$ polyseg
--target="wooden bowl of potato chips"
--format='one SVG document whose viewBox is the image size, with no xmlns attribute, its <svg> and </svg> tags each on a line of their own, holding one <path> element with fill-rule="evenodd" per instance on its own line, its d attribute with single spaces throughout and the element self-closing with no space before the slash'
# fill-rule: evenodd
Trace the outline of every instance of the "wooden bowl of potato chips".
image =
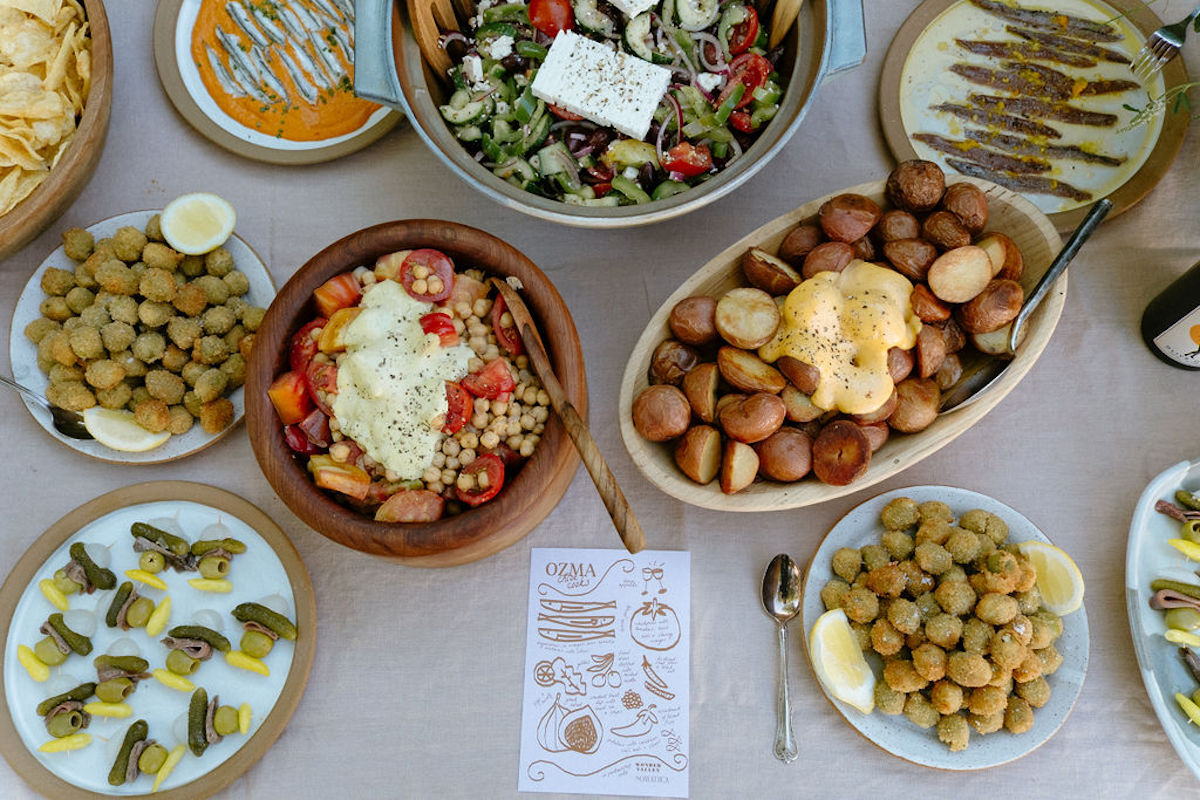
<svg viewBox="0 0 1200 800">
<path fill-rule="evenodd" d="M 102 0 L 9 0 L 0 3 L 0 259 L 12 254 L 42 232 L 66 210 L 91 178 L 103 150 L 110 117 L 113 65 L 110 32 Z"/>
</svg>

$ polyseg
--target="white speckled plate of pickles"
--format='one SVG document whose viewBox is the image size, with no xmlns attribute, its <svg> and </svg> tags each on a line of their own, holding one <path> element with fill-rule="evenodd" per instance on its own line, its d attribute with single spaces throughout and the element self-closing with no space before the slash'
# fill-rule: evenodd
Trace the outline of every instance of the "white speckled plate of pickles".
<svg viewBox="0 0 1200 800">
<path fill-rule="evenodd" d="M 233 781 L 263 755 L 286 726 L 305 688 L 315 648 L 315 601 L 309 576 L 288 538 L 263 512 L 241 498 L 213 487 L 183 482 L 156 482 L 132 486 L 102 496 L 65 515 L 34 542 L 0 587 L 0 636 L 4 641 L 0 707 L 0 753 L 34 789 L 54 799 L 158 794 L 167 798 L 207 796 Z M 124 700 L 111 694 L 123 678 L 101 682 L 96 659 L 104 655 L 116 667 L 143 671 Z M 135 553 L 134 525 L 143 534 L 185 556 Z M 87 594 L 63 582 L 69 575 L 112 587 Z M 162 749 L 146 747 L 142 758 L 128 759 L 129 747 L 143 733 Z M 163 638 L 192 639 L 191 651 L 168 648 Z M 126 581 L 137 587 L 139 599 L 124 602 Z M 69 653 L 56 655 L 55 637 L 65 640 Z M 156 530 L 180 537 L 189 545 L 159 537 Z M 220 541 L 209 562 L 202 562 L 206 548 Z M 211 711 L 197 696 L 202 689 L 213 704 Z M 60 572 L 69 562 L 82 565 L 66 574 Z M 212 647 L 196 646 L 195 640 L 208 638 Z M 178 654 L 201 656 L 189 664 Z M 73 694 L 77 686 L 101 683 Z M 172 560 L 188 569 L 173 570 Z M 201 625 L 200 631 L 176 628 Z"/>
<path fill-rule="evenodd" d="M 1182 491 L 1194 497 L 1200 490 L 1200 460 L 1177 464 L 1163 471 L 1150 482 L 1140 497 L 1133 513 L 1126 551 L 1126 601 L 1131 633 L 1140 671 L 1151 703 L 1165 733 L 1184 763 L 1196 776 L 1200 778 L 1200 735 L 1177 700 L 1176 692 L 1194 702 L 1200 683 L 1188 668 L 1180 651 L 1188 636 L 1175 643 L 1167 640 L 1168 626 L 1165 611 L 1152 609 L 1148 601 L 1156 593 L 1150 584 L 1158 580 L 1175 581 L 1200 588 L 1196 563 L 1168 542 L 1184 539 L 1183 524 L 1154 508 L 1160 500 L 1182 507 L 1175 493 Z M 1193 642 L 1190 649 L 1200 654 L 1200 648 Z M 1200 630 L 1188 632 L 1194 637 Z"/>
</svg>

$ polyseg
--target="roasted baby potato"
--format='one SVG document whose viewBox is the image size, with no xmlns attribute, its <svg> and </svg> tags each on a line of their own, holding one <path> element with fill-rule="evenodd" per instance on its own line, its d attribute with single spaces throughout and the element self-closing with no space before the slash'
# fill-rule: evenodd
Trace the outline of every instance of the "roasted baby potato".
<svg viewBox="0 0 1200 800">
<path fill-rule="evenodd" d="M 697 425 L 687 430 L 676 446 L 674 456 L 677 466 L 690 478 L 700 484 L 707 484 L 713 480 L 720 470 L 722 457 L 721 436 L 715 428 L 707 425 Z"/>
<path fill-rule="evenodd" d="M 850 419 L 855 422 L 860 424 L 872 424 L 878 422 L 886 421 L 894 409 L 898 401 L 898 395 L 894 388 L 883 404 L 873 411 L 861 414 L 850 415 Z"/>
<path fill-rule="evenodd" d="M 899 272 L 911 281 L 918 282 L 925 280 L 928 270 L 937 257 L 937 247 L 921 238 L 891 240 L 883 245 L 883 253 L 888 262 Z"/>
<path fill-rule="evenodd" d="M 770 294 L 755 288 L 735 288 L 726 293 L 717 302 L 715 320 L 716 329 L 729 344 L 745 349 L 756 349 L 769 341 L 773 337 L 781 319 L 780 311 Z"/>
<path fill-rule="evenodd" d="M 862 431 L 869 441 L 871 453 L 873 453 L 879 450 L 886 442 L 890 435 L 890 428 L 887 422 L 878 422 L 874 423 L 860 423 L 859 426 Z"/>
<path fill-rule="evenodd" d="M 901 209 L 916 213 L 925 213 L 937 207 L 945 190 L 945 175 L 936 163 L 917 159 L 900 163 L 887 178 L 886 195 L 889 202 Z"/>
<path fill-rule="evenodd" d="M 924 283 L 915 285 L 910 298 L 911 305 L 914 313 L 924 324 L 946 321 L 951 316 L 951 309 L 934 295 Z"/>
<path fill-rule="evenodd" d="M 659 344 L 652 356 L 649 379 L 651 383 L 677 385 L 681 382 L 684 375 L 700 361 L 700 357 L 696 350 L 689 346 L 675 340 L 668 339 Z"/>
<path fill-rule="evenodd" d="M 871 453 L 870 442 L 858 425 L 848 420 L 835 420 L 824 427 L 813 442 L 812 469 L 822 482 L 838 486 L 847 485 L 863 475 L 869 466 Z"/>
<path fill-rule="evenodd" d="M 816 391 L 820 378 L 820 372 L 818 368 L 789 355 L 784 355 L 775 361 L 774 366 L 798 389 L 804 394 L 809 395 Z"/>
<path fill-rule="evenodd" d="M 937 383 L 931 379 L 910 377 L 897 385 L 898 401 L 897 405 L 887 423 L 895 430 L 902 433 L 914 433 L 923 430 L 935 421 L 938 413 L 940 394 Z"/>
<path fill-rule="evenodd" d="M 734 388 L 748 393 L 761 392 L 777 394 L 786 386 L 787 381 L 780 371 L 760 359 L 755 353 L 733 347 L 722 347 L 718 352 L 717 364 L 722 377 Z"/>
<path fill-rule="evenodd" d="M 948 211 L 936 211 L 926 217 L 922 224 L 922 237 L 933 244 L 942 252 L 971 244 L 971 234 L 956 215 Z"/>
<path fill-rule="evenodd" d="M 819 226 L 809 223 L 802 223 L 791 230 L 781 243 L 778 249 L 777 256 L 795 267 L 801 266 L 808 253 L 819 244 L 825 241 L 825 236 Z"/>
<path fill-rule="evenodd" d="M 783 390 L 780 396 L 785 404 L 785 412 L 788 420 L 799 423 L 808 423 L 819 419 L 826 412 L 811 402 L 810 395 L 802 392 L 793 385 L 788 384 Z"/>
<path fill-rule="evenodd" d="M 889 375 L 896 384 L 908 377 L 914 367 L 915 358 L 910 350 L 905 350 L 894 346 L 887 351 Z"/>
<path fill-rule="evenodd" d="M 730 440 L 725 444 L 720 475 L 720 487 L 722 492 L 726 494 L 733 494 L 752 484 L 759 471 L 760 459 L 754 448 L 747 444 L 734 440 Z"/>
<path fill-rule="evenodd" d="M 986 225 L 989 215 L 987 198 L 981 189 L 974 184 L 963 182 L 948 185 L 941 201 L 941 208 L 957 217 L 969 233 L 976 235 L 982 232 Z"/>
<path fill-rule="evenodd" d="M 859 194 L 845 193 L 836 196 L 825 202 L 818 211 L 818 220 L 822 230 L 829 239 L 849 243 L 855 242 L 865 236 L 880 218 L 881 211 L 878 205 L 871 199 Z"/>
<path fill-rule="evenodd" d="M 743 399 L 724 405 L 719 412 L 718 418 L 722 428 L 730 438 L 750 444 L 763 440 L 780 428 L 786 415 L 786 408 L 783 400 L 778 395 L 763 393 L 755 393 Z"/>
<path fill-rule="evenodd" d="M 802 278 L 807 279 L 820 272 L 825 271 L 841 272 L 854 258 L 854 251 L 851 245 L 844 242 L 825 242 L 813 248 L 805 258 L 802 269 Z"/>
<path fill-rule="evenodd" d="M 948 353 L 943 361 L 941 366 L 935 376 L 935 380 L 940 390 L 945 391 L 958 382 L 962 375 L 963 370 L 961 361 L 956 353 Z"/>
<path fill-rule="evenodd" d="M 632 416 L 635 429 L 645 438 L 651 441 L 660 442 L 678 437 L 686 431 L 690 422 L 692 410 L 683 392 L 674 386 L 664 384 L 647 387 L 635 398 L 632 409 Z"/>
<path fill-rule="evenodd" d="M 969 333 L 988 333 L 1004 326 L 1011 322 L 1019 313 L 1024 301 L 1023 287 L 1014 280 L 997 279 L 990 282 L 977 296 L 960 306 L 957 311 L 957 318 L 963 330 Z"/>
<path fill-rule="evenodd" d="M 713 298 L 705 296 L 696 296 L 683 299 L 676 304 L 669 316 L 668 323 L 674 337 L 689 346 L 702 346 L 717 341 L 718 335 L 715 324 L 715 317 L 717 301 Z"/>
<path fill-rule="evenodd" d="M 1004 279 L 1019 280 L 1023 273 L 1024 266 L 1023 257 L 1019 248 L 1012 239 L 1001 233 L 991 233 L 976 244 L 987 252 L 993 268 L 993 276 Z"/>
<path fill-rule="evenodd" d="M 855 258 L 866 261 L 874 261 L 876 257 L 876 248 L 870 236 L 864 236 L 850 245 Z"/>
<path fill-rule="evenodd" d="M 772 295 L 783 295 L 795 288 L 802 281 L 802 276 L 785 261 L 758 248 L 751 248 L 742 256 L 741 267 L 745 278 L 753 287 L 761 289 Z"/>
<path fill-rule="evenodd" d="M 980 248 L 968 245 L 950 250 L 938 257 L 930 267 L 926 277 L 930 289 L 935 296 L 948 303 L 965 303 L 980 293 L 991 280 L 991 262 L 986 253 Z"/>
<path fill-rule="evenodd" d="M 782 482 L 791 482 L 799 480 L 809 473 L 812 463 L 812 438 L 806 433 L 797 428 L 785 426 L 754 446 L 758 456 L 758 471 L 765 477 Z"/>
<path fill-rule="evenodd" d="M 920 222 L 913 214 L 901 209 L 890 209 L 882 214 L 872 233 L 880 244 L 901 239 L 920 238 Z"/>
<path fill-rule="evenodd" d="M 928 378 L 934 375 L 940 367 L 947 354 L 946 344 L 940 328 L 932 325 L 924 325 L 917 336 L 915 349 L 916 355 L 917 373 L 922 378 Z"/>
<path fill-rule="evenodd" d="M 693 412 L 698 418 L 707 423 L 711 423 L 715 420 L 718 387 L 720 375 L 717 365 L 711 362 L 697 365 L 684 376 L 681 387 Z"/>
</svg>

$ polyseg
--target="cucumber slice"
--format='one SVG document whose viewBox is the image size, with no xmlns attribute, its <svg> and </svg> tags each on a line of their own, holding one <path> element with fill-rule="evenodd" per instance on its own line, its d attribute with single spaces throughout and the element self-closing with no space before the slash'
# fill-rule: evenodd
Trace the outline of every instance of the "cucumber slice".
<svg viewBox="0 0 1200 800">
<path fill-rule="evenodd" d="M 701 31 L 712 25 L 718 18 L 720 11 L 718 0 L 674 0 L 675 12 L 679 19 L 679 27 L 688 31 Z"/>
<path fill-rule="evenodd" d="M 598 9 L 596 0 L 573 0 L 572 4 L 575 18 L 576 25 L 585 32 L 611 38 L 616 36 L 616 25 L 613 19 Z M 715 8 L 716 0 L 712 0 Z"/>
<path fill-rule="evenodd" d="M 670 63 L 670 57 L 653 49 L 654 39 L 651 30 L 651 17 L 649 11 L 638 15 L 627 23 L 624 33 L 624 41 L 630 52 L 642 59 L 653 63 L 660 64 Z"/>
<path fill-rule="evenodd" d="M 494 111 L 494 101 L 489 97 L 474 101 L 467 102 L 460 107 L 456 108 L 452 99 L 452 103 L 438 107 L 440 112 L 448 123 L 456 125 L 469 125 L 482 121 Z"/>
</svg>

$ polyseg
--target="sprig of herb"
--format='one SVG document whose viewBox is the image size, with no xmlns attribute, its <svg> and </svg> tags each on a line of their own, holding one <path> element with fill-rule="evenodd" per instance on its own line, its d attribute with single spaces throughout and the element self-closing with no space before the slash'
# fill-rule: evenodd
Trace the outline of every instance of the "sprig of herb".
<svg viewBox="0 0 1200 800">
<path fill-rule="evenodd" d="M 1167 88 L 1160 96 L 1150 96 L 1146 105 L 1140 108 L 1129 104 L 1123 104 L 1124 109 L 1133 112 L 1133 116 L 1125 127 L 1119 131 L 1123 133 L 1139 126 L 1147 124 L 1159 114 L 1165 111 L 1169 108 L 1171 113 L 1190 113 L 1193 109 L 1188 93 L 1189 89 L 1200 87 L 1200 81 L 1193 81 Z M 1190 119 L 1200 118 L 1200 114 L 1191 114 Z"/>
</svg>

